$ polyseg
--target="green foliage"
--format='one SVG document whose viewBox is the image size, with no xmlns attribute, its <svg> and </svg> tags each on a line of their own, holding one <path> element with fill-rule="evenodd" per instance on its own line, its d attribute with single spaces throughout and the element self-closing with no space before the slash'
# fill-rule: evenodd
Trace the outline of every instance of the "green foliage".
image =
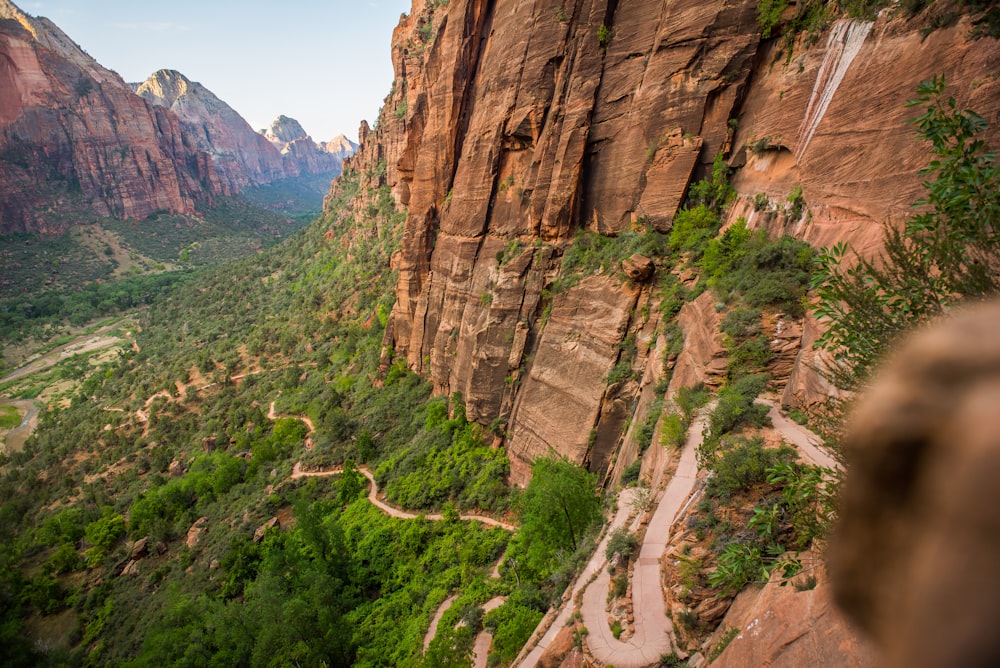
<svg viewBox="0 0 1000 668">
<path fill-rule="evenodd" d="M 778 25 L 783 12 L 788 8 L 788 0 L 759 0 L 757 7 L 758 21 L 762 31 L 762 37 L 766 39 L 770 38 Z"/>
<path fill-rule="evenodd" d="M 717 448 L 705 454 L 703 466 L 714 473 L 706 485 L 706 496 L 726 500 L 735 495 L 746 492 L 754 486 L 768 481 L 769 469 L 780 463 L 791 461 L 795 456 L 795 450 L 784 446 L 778 449 L 764 448 L 762 439 L 756 438 L 737 437 L 723 441 Z"/>
<path fill-rule="evenodd" d="M 375 471 L 376 479 L 384 481 L 387 498 L 397 504 L 411 508 L 436 508 L 450 501 L 464 508 L 475 507 L 492 510 L 504 510 L 508 504 L 508 493 L 505 481 L 509 471 L 509 461 L 504 450 L 491 447 L 484 439 L 479 425 L 466 421 L 462 399 L 457 396 L 450 407 L 455 417 L 448 419 L 448 400 L 442 397 L 429 402 L 424 427 L 409 442 L 383 461 Z"/>
<path fill-rule="evenodd" d="M 0 406 L 0 429 L 11 429 L 18 426 L 21 422 L 21 415 L 17 408 L 13 406 Z"/>
<path fill-rule="evenodd" d="M 697 409 L 707 404 L 712 397 L 712 393 L 707 389 L 703 383 L 699 383 L 693 386 L 685 386 L 679 389 L 676 395 L 675 400 L 683 415 L 686 421 L 690 421 L 693 417 Z"/>
<path fill-rule="evenodd" d="M 728 179 L 730 170 L 721 152 L 715 155 L 710 177 L 701 180 L 691 186 L 688 193 L 688 207 L 693 207 L 703 206 L 717 215 L 720 215 L 736 196 L 735 190 L 729 183 Z"/>
<path fill-rule="evenodd" d="M 700 263 L 708 278 L 709 285 L 724 298 L 740 293 L 747 304 L 754 307 L 774 306 L 800 316 L 803 310 L 801 305 L 810 279 L 813 266 L 813 251 L 807 243 L 785 236 L 771 241 L 763 230 L 753 233 L 747 230 L 745 220 L 740 219 L 726 230 L 722 236 L 709 242 Z"/>
<path fill-rule="evenodd" d="M 87 555 L 90 566 L 99 565 L 113 546 L 125 533 L 125 520 L 120 514 L 116 513 L 109 507 L 105 507 L 100 518 L 87 525 L 84 532 L 87 540 L 92 546 Z"/>
<path fill-rule="evenodd" d="M 611 32 L 610 28 L 606 25 L 602 23 L 599 27 L 598 32 L 598 36 L 599 44 L 602 49 L 605 49 L 609 43 L 611 38 Z"/>
<path fill-rule="evenodd" d="M 607 559 L 611 561 L 618 557 L 620 557 L 627 561 L 634 553 L 638 546 L 638 540 L 625 526 L 613 531 L 609 537 L 605 553 Z"/>
<path fill-rule="evenodd" d="M 563 459 L 542 458 L 536 460 L 532 466 L 532 477 L 522 500 L 522 525 L 524 534 L 536 537 L 542 543 L 556 549 L 575 550 L 587 529 L 600 519 L 600 506 L 595 492 L 596 484 L 595 476 Z"/>
<path fill-rule="evenodd" d="M 758 335 L 761 331 L 761 318 L 762 314 L 759 308 L 749 307 L 738 307 L 727 312 L 721 323 L 721 331 L 728 336 L 737 339 L 747 338 Z"/>
<path fill-rule="evenodd" d="M 684 208 L 675 215 L 669 238 L 670 247 L 677 251 L 691 251 L 697 257 L 714 237 L 720 224 L 718 215 L 702 203 L 691 208 Z"/>
<path fill-rule="evenodd" d="M 576 234 L 571 245 L 565 250 L 562 258 L 560 276 L 552 288 L 557 292 L 573 286 L 583 277 L 599 273 L 617 275 L 620 271 L 622 261 L 637 253 L 654 259 L 664 254 L 666 247 L 666 236 L 651 228 L 641 233 L 629 231 L 623 232 L 615 236 L 607 236 L 594 232 L 582 230 Z"/>
<path fill-rule="evenodd" d="M 33 296 L 25 296 L 0 302 L 0 340 L 19 341 L 29 336 L 40 335 L 47 326 L 81 325 L 97 318 L 120 313 L 149 304 L 167 292 L 190 278 L 191 274 L 184 272 L 172 272 L 160 274 L 134 276 L 108 283 L 90 283 L 82 287 L 78 285 L 66 290 L 44 292 Z"/>
<path fill-rule="evenodd" d="M 642 459 L 636 459 L 622 472 L 621 483 L 623 486 L 627 486 L 637 481 L 641 471 L 642 463 Z"/>
<path fill-rule="evenodd" d="M 913 120 L 921 136 L 931 144 L 934 158 L 923 172 L 928 175 L 927 196 L 916 204 L 922 208 L 901 229 L 885 226 L 883 253 L 874 262 L 861 258 L 852 263 L 845 243 L 823 251 L 817 258 L 813 287 L 819 299 L 813 311 L 828 324 L 817 345 L 834 353 L 836 364 L 829 374 L 839 387 L 854 389 L 863 383 L 879 360 L 902 333 L 965 300 L 981 298 L 998 292 L 995 268 L 1000 265 L 1000 165 L 982 137 L 987 128 L 985 120 L 973 111 L 959 110 L 955 97 L 945 97 L 945 82 L 942 76 L 922 83 L 911 106 L 924 105 L 924 113 Z"/>
<path fill-rule="evenodd" d="M 790 206 L 788 216 L 791 221 L 799 221 L 803 214 L 806 204 L 803 195 L 801 185 L 796 185 L 787 198 Z"/>
<path fill-rule="evenodd" d="M 796 545 L 801 548 L 806 546 L 815 539 L 824 536 L 830 528 L 835 518 L 840 479 L 836 472 L 822 467 L 795 465 L 786 462 L 782 462 L 769 467 L 767 480 L 770 484 L 782 487 L 782 502 L 796 536 Z"/>
<path fill-rule="evenodd" d="M 706 443 L 713 443 L 723 435 L 743 425 L 760 427 L 769 424 L 768 407 L 762 404 L 755 404 L 754 400 L 766 387 L 768 380 L 767 374 L 754 374 L 737 379 L 719 392 L 718 402 L 709 419 L 709 433 Z"/>
<path fill-rule="evenodd" d="M 661 421 L 661 444 L 665 446 L 682 447 L 686 438 L 689 422 L 683 418 L 681 414 L 671 411 L 664 415 Z"/>
<path fill-rule="evenodd" d="M 585 534 L 601 520 L 600 504 L 596 494 L 596 477 L 566 460 L 544 457 L 536 460 L 532 466 L 532 477 L 521 499 L 520 509 L 521 527 L 511 546 L 511 555 L 523 566 L 522 570 L 538 573 L 541 580 L 559 566 L 560 555 L 573 554 L 581 544 Z"/>
<path fill-rule="evenodd" d="M 738 593 L 748 584 L 754 582 L 765 582 L 769 575 L 764 563 L 764 557 L 759 546 L 751 544 L 735 543 L 725 547 L 717 560 L 716 570 L 708 575 L 709 585 L 727 595 L 734 595 Z"/>
<path fill-rule="evenodd" d="M 484 616 L 483 625 L 493 630 L 493 638 L 490 655 L 494 661 L 505 663 L 513 661 L 520 649 L 529 638 L 543 617 L 543 613 L 535 609 L 509 601 Z"/>
</svg>

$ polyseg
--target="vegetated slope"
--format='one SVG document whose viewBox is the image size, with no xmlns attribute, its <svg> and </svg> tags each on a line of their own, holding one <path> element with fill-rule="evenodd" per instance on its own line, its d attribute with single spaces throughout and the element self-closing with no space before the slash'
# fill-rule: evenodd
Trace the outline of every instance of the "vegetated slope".
<svg viewBox="0 0 1000 668">
<path fill-rule="evenodd" d="M 555 462 L 550 484 L 576 490 L 581 516 L 568 540 L 552 522 L 536 522 L 507 551 L 516 566 L 497 579 L 489 575 L 508 543 L 508 532 L 452 517 L 453 506 L 500 514 L 511 509 L 505 452 L 489 446 L 479 426 L 466 422 L 459 399 L 430 398 L 430 387 L 399 364 L 379 372 L 383 326 L 393 300 L 390 256 L 399 245 L 403 219 L 379 177 L 347 170 L 337 183 L 324 216 L 282 246 L 208 272 L 152 304 L 142 317 L 133 350 L 95 370 L 69 405 L 51 407 L 23 452 L 1 462 L 3 642 L 18 663 L 187 663 L 268 664 L 275 656 L 334 665 L 423 665 L 422 639 L 434 610 L 451 592 L 462 592 L 426 657 L 427 666 L 467 655 L 483 619 L 478 606 L 500 593 L 509 601 L 487 620 L 509 657 L 515 653 L 590 546 L 587 527 L 599 514 L 591 477 Z M 347 458 L 368 463 L 390 502 L 413 509 L 443 509 L 443 521 L 388 519 L 364 499 L 364 479 L 348 465 L 340 478 L 292 478 L 295 463 L 308 470 L 342 464 Z M 308 415 L 315 433 L 296 417 L 267 418 L 271 401 L 280 415 Z M 551 507 L 528 500 L 525 517 Z M 39 655 L 31 643 L 51 648 Z"/>
<path fill-rule="evenodd" d="M 671 271 L 662 261 L 653 282 L 615 280 L 619 257 L 605 267 L 605 276 L 568 285 L 555 280 L 567 247 L 584 230 L 605 239 L 671 229 L 690 178 L 701 178 L 720 152 L 731 168 L 739 199 L 724 211 L 726 224 L 744 216 L 752 230 L 791 234 L 820 246 L 847 239 L 870 254 L 876 249 L 882 221 L 900 218 L 920 195 L 926 149 L 912 131 L 905 105 L 920 81 L 942 71 L 961 100 L 995 122 L 998 112 L 997 61 L 996 38 L 969 39 L 969 19 L 934 30 L 940 7 L 847 19 L 847 8 L 806 2 L 811 24 L 797 14 L 786 37 L 762 40 L 756 3 L 619 3 L 594 1 L 497 4 L 462 0 L 446 3 L 418 3 L 394 33 L 393 56 L 397 76 L 384 128 L 364 140 L 365 169 L 385 169 L 394 194 L 409 207 L 395 305 L 385 342 L 410 368 L 428 377 L 440 393 L 462 392 L 470 419 L 492 426 L 509 448 L 514 480 L 524 482 L 531 459 L 552 449 L 600 473 L 607 471 L 642 385 L 610 371 L 622 363 L 640 378 L 666 319 L 656 315 L 661 293 L 655 283 Z M 832 389 L 810 370 L 811 354 L 795 357 L 799 342 L 817 336 L 811 319 L 780 318 L 782 369 L 774 387 L 800 408 L 822 401 Z M 692 334 L 701 316 L 682 318 L 688 349 L 682 354 L 684 382 L 712 381 L 725 359 L 722 348 Z"/>
</svg>

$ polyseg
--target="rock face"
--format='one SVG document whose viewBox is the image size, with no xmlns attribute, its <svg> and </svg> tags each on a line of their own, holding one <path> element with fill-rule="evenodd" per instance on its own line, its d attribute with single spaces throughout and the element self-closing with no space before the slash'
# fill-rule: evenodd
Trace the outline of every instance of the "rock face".
<svg viewBox="0 0 1000 668">
<path fill-rule="evenodd" d="M 386 355 L 431 378 L 437 393 L 463 393 L 469 417 L 492 427 L 510 449 L 513 480 L 524 482 L 532 458 L 551 451 L 605 472 L 642 390 L 649 347 L 627 358 L 643 327 L 658 327 L 657 309 L 641 313 L 657 294 L 636 265 L 623 266 L 632 278 L 601 277 L 553 295 L 561 255 L 581 229 L 612 236 L 636 229 L 668 230 L 690 180 L 704 176 L 718 151 L 729 157 L 739 198 L 728 214 L 774 234 L 788 232 L 820 246 L 845 239 L 869 253 L 876 249 L 881 221 L 901 218 L 920 193 L 928 151 L 910 130 L 906 105 L 920 80 L 944 71 L 961 101 L 1000 121 L 1000 80 L 982 74 L 1000 69 L 1000 51 L 995 40 L 968 41 L 969 21 L 922 36 L 927 16 L 905 20 L 887 12 L 874 24 L 837 20 L 814 43 L 796 42 L 789 57 L 781 40 L 761 41 L 755 2 L 559 0 L 453 0 L 447 4 L 416 2 L 393 34 L 394 85 L 375 129 L 361 127 L 361 149 L 347 165 L 362 174 L 362 189 L 386 187 L 408 212 L 401 251 L 392 264 L 399 272 L 397 300 L 384 337 Z M 717 384 L 724 378 L 726 361 L 711 295 L 686 306 L 679 323 L 688 344 L 679 357 L 672 387 L 699 381 Z M 812 353 L 796 350 L 816 339 L 816 324 L 774 315 L 773 347 L 785 402 L 806 407 L 829 389 L 810 368 Z M 632 365 L 624 383 L 616 371 Z"/>
<path fill-rule="evenodd" d="M 289 174 L 281 155 L 266 139 L 253 130 L 237 112 L 199 83 L 191 81 L 175 70 L 159 70 L 136 87 L 136 93 L 155 106 L 167 108 L 179 118 L 187 139 L 197 149 L 210 155 L 215 169 L 231 190 L 237 191 L 252 185 L 264 184 L 288 176 L 297 176 L 298 172 Z"/>
<path fill-rule="evenodd" d="M 747 666 L 770 666 L 774 668 L 793 668 L 816 664 L 817 657 L 822 657 L 822 665 L 858 668 L 883 665 L 872 644 L 854 628 L 834 605 L 829 582 L 822 568 L 811 571 L 818 581 L 814 588 L 800 591 L 794 586 L 781 587 L 777 581 L 761 587 L 750 587 L 738 596 L 719 627 L 737 629 L 738 633 L 712 665 L 721 668 L 737 668 Z"/>
<path fill-rule="evenodd" d="M 126 218 L 143 218 L 157 211 L 193 212 L 196 201 L 231 192 L 228 184 L 218 176 L 209 155 L 193 146 L 176 117 L 166 109 L 153 106 L 138 98 L 119 76 L 96 63 L 49 20 L 28 16 L 7 0 L 0 0 L 0 189 L 3 193 L 0 220 L 0 232 L 63 232 L 85 213 Z"/>
<path fill-rule="evenodd" d="M 160 70 L 133 90 L 119 75 L 102 67 L 49 20 L 29 16 L 8 0 L 0 0 L 0 191 L 0 233 L 18 232 L 63 233 L 73 224 L 91 222 L 95 216 L 141 219 L 157 212 L 193 213 L 197 203 L 283 178 L 339 174 L 342 160 L 353 151 L 351 143 L 342 138 L 332 141 L 327 149 L 320 149 L 295 122 L 293 136 L 277 147 L 251 128 L 239 114 L 204 87 L 171 70 Z"/>
</svg>

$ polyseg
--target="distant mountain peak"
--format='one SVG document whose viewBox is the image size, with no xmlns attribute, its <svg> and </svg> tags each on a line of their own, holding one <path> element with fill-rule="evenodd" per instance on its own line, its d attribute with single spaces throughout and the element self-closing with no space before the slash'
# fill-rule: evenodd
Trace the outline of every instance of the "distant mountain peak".
<svg viewBox="0 0 1000 668">
<path fill-rule="evenodd" d="M 270 141 L 274 144 L 282 145 L 302 139 L 307 138 L 309 135 L 298 121 L 285 115 L 279 115 L 262 134 Z"/>
</svg>

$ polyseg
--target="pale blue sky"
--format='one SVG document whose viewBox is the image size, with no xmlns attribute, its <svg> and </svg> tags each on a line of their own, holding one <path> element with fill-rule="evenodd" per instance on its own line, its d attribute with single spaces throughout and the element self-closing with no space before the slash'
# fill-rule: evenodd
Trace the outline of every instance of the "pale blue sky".
<svg viewBox="0 0 1000 668">
<path fill-rule="evenodd" d="M 257 130 L 281 114 L 296 118 L 318 142 L 342 133 L 355 140 L 361 119 L 373 122 L 392 81 L 390 39 L 401 13 L 410 11 L 411 0 L 157 0 L 13 0 L 31 15 L 48 17 L 101 64 L 119 73 L 128 81 L 141 81 L 160 68 L 175 69 L 206 86 L 240 113 Z"/>
</svg>

